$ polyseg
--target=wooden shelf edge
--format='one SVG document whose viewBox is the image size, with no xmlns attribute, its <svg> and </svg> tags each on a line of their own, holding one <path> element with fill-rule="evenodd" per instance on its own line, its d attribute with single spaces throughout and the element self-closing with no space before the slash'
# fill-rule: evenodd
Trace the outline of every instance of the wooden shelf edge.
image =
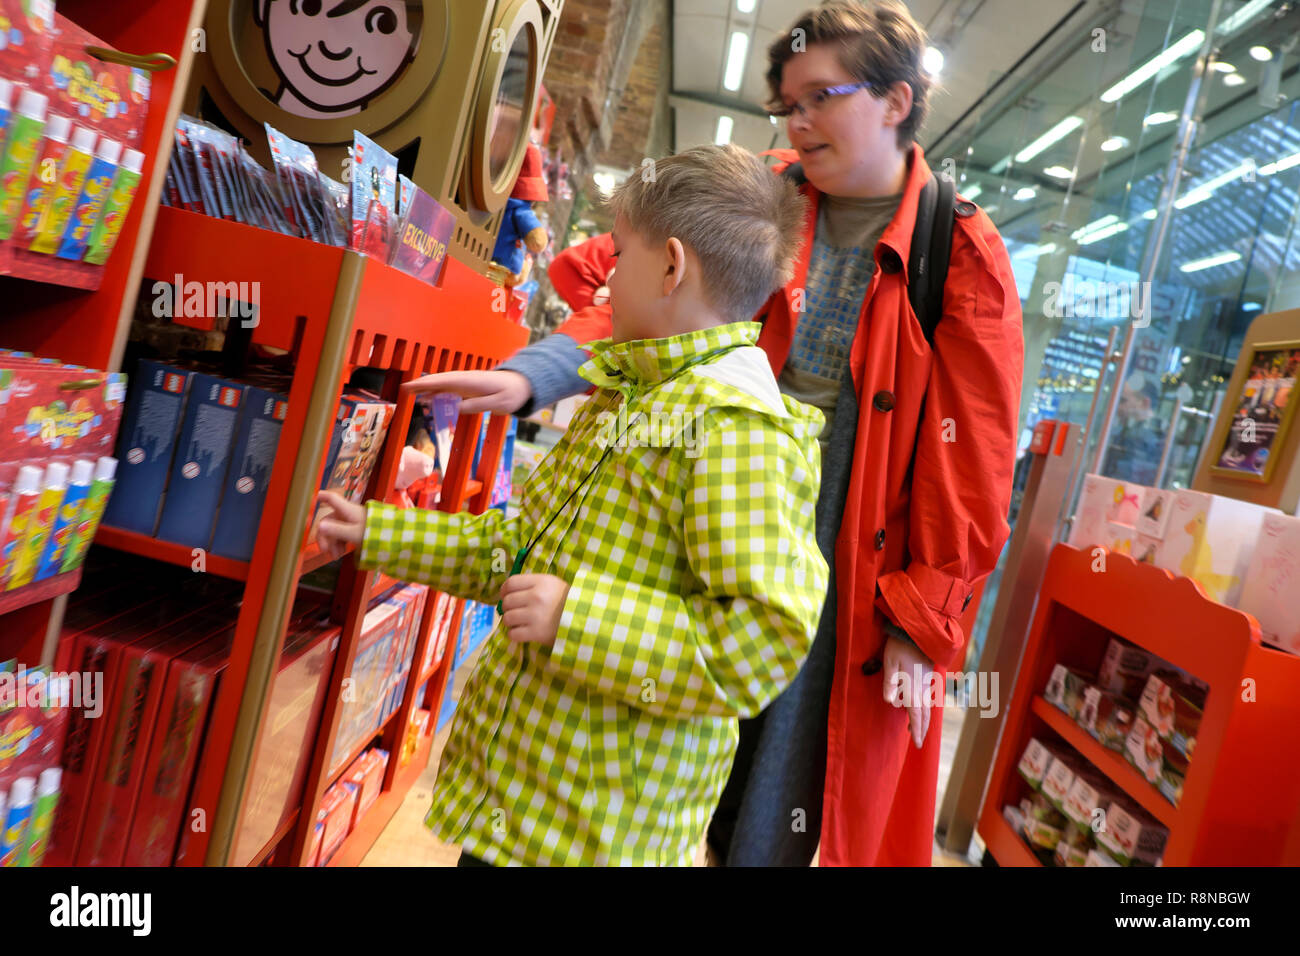
<svg viewBox="0 0 1300 956">
<path fill-rule="evenodd" d="M 292 810 L 268 842 L 255 856 L 248 866 L 253 867 L 260 866 L 270 855 L 274 853 L 279 845 L 292 830 L 296 824 L 301 812 L 301 806 Z"/>
<path fill-rule="evenodd" d="M 67 572 L 11 590 L 0 592 L 0 616 L 45 600 L 73 591 L 79 586 L 82 574 L 82 568 Z"/>
<path fill-rule="evenodd" d="M 330 867 L 357 867 L 363 861 L 400 808 L 406 797 L 427 766 L 432 747 L 433 734 L 423 736 L 417 751 L 408 765 L 399 769 L 392 789 L 381 794 L 325 866 Z M 399 754 L 395 753 L 389 757 L 394 760 L 399 759 Z"/>
</svg>

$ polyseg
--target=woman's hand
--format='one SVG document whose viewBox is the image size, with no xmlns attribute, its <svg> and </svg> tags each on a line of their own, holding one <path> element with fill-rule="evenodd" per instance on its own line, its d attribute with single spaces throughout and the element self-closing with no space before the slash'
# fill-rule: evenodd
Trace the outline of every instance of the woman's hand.
<svg viewBox="0 0 1300 956">
<path fill-rule="evenodd" d="M 323 506 L 317 519 L 316 540 L 321 550 L 336 559 L 346 553 L 349 544 L 359 547 L 364 536 L 365 518 L 365 508 L 332 491 L 318 492 L 317 500 L 318 506 Z"/>
<path fill-rule="evenodd" d="M 463 415 L 483 412 L 513 414 L 531 398 L 531 385 L 525 376 L 517 372 L 506 370 L 486 371 L 457 371 L 437 373 L 420 377 L 402 385 L 404 391 L 418 393 L 454 393 L 462 397 L 460 411 Z"/>
<path fill-rule="evenodd" d="M 557 577 L 545 574 L 517 574 L 508 578 L 501 590 L 503 617 L 508 639 L 518 643 L 533 642 L 550 646 L 555 641 L 569 587 L 568 583 Z"/>
<path fill-rule="evenodd" d="M 896 707 L 904 707 L 908 710 L 909 727 L 915 746 L 921 749 L 931 724 L 931 706 L 936 699 L 942 701 L 943 688 L 929 658 L 911 643 L 891 635 L 887 638 L 883 654 L 883 688 L 885 699 Z"/>
</svg>

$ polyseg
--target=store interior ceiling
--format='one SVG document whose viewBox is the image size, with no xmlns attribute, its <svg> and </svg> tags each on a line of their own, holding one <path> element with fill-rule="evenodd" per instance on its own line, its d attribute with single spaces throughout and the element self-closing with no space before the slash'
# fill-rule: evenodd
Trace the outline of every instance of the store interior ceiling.
<svg viewBox="0 0 1300 956">
<path fill-rule="evenodd" d="M 1052 251 L 1054 234 L 1087 242 L 1086 256 L 1104 261 L 1125 259 L 1126 244 L 1140 244 L 1150 223 L 1170 156 L 1212 0 L 910 0 L 908 5 L 943 58 L 931 111 L 919 138 L 932 168 L 952 158 L 964 193 L 978 199 L 1006 236 L 1034 234 L 1029 251 Z M 1226 253 L 1227 263 L 1183 273 L 1187 284 L 1209 289 L 1246 271 L 1245 256 L 1224 241 L 1231 235 L 1272 268 L 1291 266 L 1286 240 L 1300 197 L 1277 172 L 1300 163 L 1300 135 L 1282 105 L 1299 94 L 1300 5 L 1286 0 L 1221 0 L 1218 61 L 1205 84 L 1202 128 L 1184 167 L 1182 195 L 1210 204 L 1176 221 L 1166 252 L 1173 265 L 1198 263 Z M 766 49 L 811 0 L 671 0 L 673 66 L 669 102 L 674 108 L 675 149 L 726 139 L 756 151 L 789 145 L 782 125 L 774 125 L 764 110 Z M 1249 178 L 1252 167 L 1273 186 L 1244 200 L 1231 186 Z M 1125 80 L 1160 56 L 1145 80 L 1123 89 Z M 1263 44 L 1275 54 L 1265 63 L 1252 54 Z"/>
</svg>

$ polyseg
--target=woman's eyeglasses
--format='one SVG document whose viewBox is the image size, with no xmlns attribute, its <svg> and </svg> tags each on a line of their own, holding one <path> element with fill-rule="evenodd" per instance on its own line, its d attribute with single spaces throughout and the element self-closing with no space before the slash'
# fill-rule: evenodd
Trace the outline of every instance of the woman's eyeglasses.
<svg viewBox="0 0 1300 956">
<path fill-rule="evenodd" d="M 824 108 L 833 98 L 843 96 L 865 89 L 870 89 L 873 85 L 865 80 L 857 83 L 833 86 L 814 90 L 795 100 L 793 104 L 769 110 L 770 117 L 779 118 L 788 118 L 797 112 L 805 117 Z"/>
</svg>

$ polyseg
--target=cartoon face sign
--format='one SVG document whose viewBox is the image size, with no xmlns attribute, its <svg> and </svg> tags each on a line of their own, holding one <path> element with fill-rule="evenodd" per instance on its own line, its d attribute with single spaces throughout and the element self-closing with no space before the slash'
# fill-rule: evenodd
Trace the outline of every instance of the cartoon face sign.
<svg viewBox="0 0 1300 956">
<path fill-rule="evenodd" d="M 274 97 L 279 107 L 310 119 L 355 114 L 397 80 L 414 55 L 418 38 L 412 31 L 407 14 L 408 0 L 253 0 L 254 21 L 262 28 L 269 60 L 282 82 Z"/>
</svg>

